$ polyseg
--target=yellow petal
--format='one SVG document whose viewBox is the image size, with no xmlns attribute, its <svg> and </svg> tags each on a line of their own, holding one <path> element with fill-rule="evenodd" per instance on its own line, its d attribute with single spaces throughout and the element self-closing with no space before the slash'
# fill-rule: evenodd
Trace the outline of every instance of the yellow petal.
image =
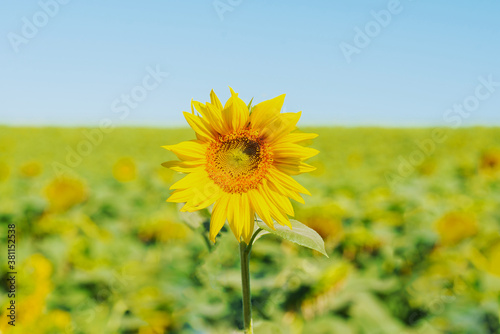
<svg viewBox="0 0 500 334">
<path fill-rule="evenodd" d="M 258 215 L 270 228 L 275 229 L 268 207 L 269 205 L 261 194 L 259 190 L 253 189 L 248 191 L 248 196 L 251 203 L 251 207 L 255 210 Z"/>
<path fill-rule="evenodd" d="M 187 121 L 193 130 L 199 135 L 209 140 L 213 140 L 216 138 L 216 134 L 215 130 L 211 127 L 209 123 L 202 118 L 198 116 L 185 112 L 183 112 L 184 115 Z"/>
<path fill-rule="evenodd" d="M 274 205 L 275 206 L 279 208 L 279 210 L 285 213 L 290 216 L 294 216 L 294 210 L 292 205 L 290 201 L 287 197 L 276 192 L 267 187 L 263 187 L 263 189 L 268 197 Z"/>
<path fill-rule="evenodd" d="M 239 130 L 244 128 L 248 122 L 249 116 L 248 109 L 244 101 L 239 98 L 237 93 L 236 93 L 230 88 L 232 95 L 226 103 L 222 112 L 222 117 L 224 121 L 226 128 L 233 131 Z"/>
<path fill-rule="evenodd" d="M 265 128 L 264 127 L 268 122 L 276 117 L 280 112 L 284 102 L 285 94 L 283 94 L 272 99 L 264 101 L 254 106 L 250 115 L 250 120 L 252 128 L 257 129 Z"/>
<path fill-rule="evenodd" d="M 192 194 L 192 193 L 191 189 L 183 189 L 181 190 L 175 190 L 171 195 L 166 201 L 168 202 L 179 203 L 186 202 L 191 198 Z"/>
<path fill-rule="evenodd" d="M 188 174 L 178 181 L 171 186 L 170 189 L 185 189 L 198 186 L 201 182 L 206 183 L 209 179 L 208 175 L 205 170 L 201 170 L 203 171 L 197 171 L 193 173 Z"/>
<path fill-rule="evenodd" d="M 179 159 L 184 160 L 196 160 L 205 159 L 207 145 L 201 141 L 195 140 L 187 141 L 174 145 L 167 145 L 162 147 L 168 150 L 173 152 Z"/>
<path fill-rule="evenodd" d="M 212 119 L 211 124 L 215 131 L 220 134 L 225 134 L 227 133 L 224 122 L 222 118 L 222 115 L 221 110 L 218 109 L 213 105 L 209 103 L 206 103 L 206 107 L 211 118 Z"/>
<path fill-rule="evenodd" d="M 247 193 L 243 193 L 240 197 L 240 209 L 241 211 L 239 216 L 242 221 L 242 236 L 245 242 L 248 244 L 251 238 L 253 232 L 254 226 L 254 220 L 252 216 L 249 200 Z"/>
<path fill-rule="evenodd" d="M 181 210 L 183 212 L 187 211 L 192 212 L 203 209 L 209 206 L 218 200 L 224 193 L 210 178 L 205 183 L 201 183 L 196 186 L 191 188 L 192 190 L 192 196 L 187 202 Z"/>
<path fill-rule="evenodd" d="M 311 172 L 317 169 L 313 166 L 302 162 L 301 161 L 297 161 L 297 163 L 282 163 L 278 161 L 275 162 L 275 167 L 286 174 L 291 175 L 296 175 Z"/>
<path fill-rule="evenodd" d="M 270 179 L 268 180 L 267 181 L 267 185 L 274 191 L 287 197 L 291 198 L 300 203 L 305 204 L 304 200 L 303 199 L 298 193 L 298 192 L 291 190 L 288 188 L 282 185 L 282 183 L 277 181 L 272 181 L 274 180 Z"/>
<path fill-rule="evenodd" d="M 190 173 L 195 171 L 198 169 L 203 169 L 206 162 L 207 161 L 201 160 L 194 160 L 192 161 L 171 161 L 165 162 L 161 164 L 163 167 L 169 168 L 175 171 L 183 173 Z"/>
<path fill-rule="evenodd" d="M 301 111 L 296 113 L 286 113 L 280 114 L 272 119 L 268 120 L 265 126 L 261 131 L 261 135 L 266 138 L 267 141 L 272 144 L 291 132 L 296 129 L 296 125 L 301 115 Z"/>
<path fill-rule="evenodd" d="M 273 158 L 284 161 L 288 159 L 295 159 L 306 160 L 316 155 L 320 152 L 314 148 L 304 147 L 300 145 L 291 143 L 282 143 L 280 144 L 276 144 L 272 146 Z"/>
<path fill-rule="evenodd" d="M 207 113 L 206 106 L 200 102 L 192 100 L 191 102 L 192 114 L 196 114 L 194 112 L 193 105 L 196 110 L 200 114 L 205 118 Z"/>
<path fill-rule="evenodd" d="M 243 236 L 244 240 L 247 245 L 249 244 L 252 237 L 255 226 L 255 212 L 250 206 L 250 224 L 247 231 L 243 231 Z"/>
<path fill-rule="evenodd" d="M 242 230 L 242 226 L 240 218 L 239 220 L 240 214 L 240 205 L 239 194 L 231 194 L 229 199 L 227 213 L 228 222 L 230 227 L 238 242 L 240 241 Z"/>
<path fill-rule="evenodd" d="M 296 192 L 311 195 L 309 191 L 301 185 L 291 177 L 280 171 L 274 167 L 270 167 L 268 176 L 269 180 L 275 184 L 278 183 L 282 185 L 284 187 Z"/>
<path fill-rule="evenodd" d="M 192 101 L 192 108 L 194 105 L 194 107 L 199 114 L 204 118 L 210 122 L 212 118 L 212 115 L 208 110 L 205 104 L 203 104 L 197 101 Z M 194 112 L 193 113 L 194 115 Z"/>
<path fill-rule="evenodd" d="M 313 139 L 319 136 L 317 135 L 319 134 L 311 133 L 294 132 L 288 134 L 276 142 L 279 143 L 283 142 L 294 143 L 302 143 Z"/>
<path fill-rule="evenodd" d="M 272 218 L 281 225 L 285 226 L 285 225 L 290 227 L 291 229 L 291 224 L 285 212 L 284 212 L 279 208 L 276 206 L 272 204 L 271 205 L 267 204 Z M 261 193 L 268 204 L 269 203 L 273 203 L 273 201 L 267 194 L 263 188 L 267 187 L 265 184 L 260 186 L 260 189 Z"/>
<path fill-rule="evenodd" d="M 216 94 L 215 94 L 213 90 L 212 90 L 210 94 L 211 102 L 211 104 L 215 106 L 219 111 L 222 111 L 223 107 L 219 99 Z"/>
<path fill-rule="evenodd" d="M 226 220 L 228 208 L 228 202 L 231 195 L 225 194 L 215 203 L 212 213 L 211 217 L 209 237 L 212 242 L 215 242 L 215 238 L 223 226 Z"/>
<path fill-rule="evenodd" d="M 192 101 L 192 104 L 201 115 L 206 122 L 211 128 L 212 131 L 212 135 L 216 135 L 217 133 L 221 133 L 222 125 L 222 120 L 221 111 L 213 105 L 209 103 L 203 104 L 196 101 Z"/>
</svg>

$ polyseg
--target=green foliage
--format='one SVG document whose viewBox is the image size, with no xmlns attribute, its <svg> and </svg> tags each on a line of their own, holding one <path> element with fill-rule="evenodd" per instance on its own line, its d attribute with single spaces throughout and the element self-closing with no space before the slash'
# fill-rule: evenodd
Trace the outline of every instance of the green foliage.
<svg viewBox="0 0 500 334">
<path fill-rule="evenodd" d="M 296 220 L 290 218 L 290 222 L 293 228 L 286 226 L 282 226 L 276 223 L 274 224 L 275 229 L 274 230 L 267 226 L 263 221 L 259 220 L 256 221 L 257 225 L 267 233 L 273 234 L 279 237 L 297 244 L 317 251 L 323 254 L 328 258 L 325 248 L 324 241 L 318 233 L 314 230 L 310 228 Z"/>
<path fill-rule="evenodd" d="M 280 238 L 266 235 L 253 246 L 251 261 L 253 311 L 255 327 L 263 333 L 309 333 L 374 334 L 461 333 L 490 334 L 499 333 L 500 269 L 500 130 L 496 128 L 471 128 L 446 131 L 446 140 L 431 144 L 432 129 L 319 128 L 301 130 L 320 133 L 312 145 L 322 152 L 310 161 L 318 170 L 295 178 L 314 195 L 305 197 L 306 205 L 294 204 L 295 218 L 316 231 L 324 240 L 327 257 Z M 6 250 L 6 225 L 16 223 L 18 287 L 16 301 L 20 317 L 15 329 L 6 327 L 4 313 L 0 312 L 0 330 L 7 333 L 230 333 L 241 327 L 241 289 L 238 246 L 231 232 L 224 228 L 215 245 L 206 241 L 209 213 L 181 214 L 175 204 L 165 202 L 171 185 L 182 176 L 159 165 L 176 157 L 159 147 L 193 138 L 193 131 L 182 129 L 141 129 L 119 128 L 100 136 L 96 129 L 28 128 L 0 127 L 0 249 Z M 8 301 L 5 284 L 0 286 L 0 306 L 3 311 Z M 0 251 L 0 276 L 5 279 L 6 251 Z M 86 146 L 90 148 L 78 157 L 71 154 Z M 67 176 L 58 179 L 61 168 Z"/>
</svg>

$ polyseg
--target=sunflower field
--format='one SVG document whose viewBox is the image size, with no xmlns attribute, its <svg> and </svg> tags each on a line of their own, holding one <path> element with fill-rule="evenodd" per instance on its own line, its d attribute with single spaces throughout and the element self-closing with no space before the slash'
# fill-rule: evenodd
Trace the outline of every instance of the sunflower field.
<svg viewBox="0 0 500 334">
<path fill-rule="evenodd" d="M 453 129 L 302 128 L 320 135 L 309 145 L 322 152 L 308 161 L 317 170 L 295 178 L 313 194 L 305 197 L 305 205 L 294 205 L 295 218 L 317 231 L 324 239 L 329 257 L 267 234 L 254 245 L 250 262 L 255 333 L 373 334 L 500 333 L 500 128 L 476 128 Z M 70 334 L 91 333 L 235 333 L 234 328 L 243 328 L 238 244 L 226 224 L 214 245 L 208 238 L 209 210 L 193 213 L 179 212 L 179 204 L 165 202 L 172 192 L 168 188 L 183 175 L 160 165 L 176 156 L 160 147 L 194 138 L 192 129 L 126 128 L 52 128 L 0 127 L 0 264 L 2 284 L 0 290 L 0 333 L 66 333 Z M 9 275 L 7 244 L 9 226 L 15 226 L 16 284 L 15 294 L 16 326 L 9 325 Z"/>
</svg>

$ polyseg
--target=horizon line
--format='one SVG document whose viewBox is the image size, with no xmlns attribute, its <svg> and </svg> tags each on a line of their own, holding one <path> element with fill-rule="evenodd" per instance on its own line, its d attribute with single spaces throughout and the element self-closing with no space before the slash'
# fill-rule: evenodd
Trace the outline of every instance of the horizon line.
<svg viewBox="0 0 500 334">
<path fill-rule="evenodd" d="M 401 125 L 362 124 L 340 124 L 307 124 L 301 125 L 297 128 L 350 128 L 354 129 L 359 128 L 399 129 L 420 129 L 443 128 L 454 130 L 462 129 L 481 128 L 489 128 L 491 129 L 500 128 L 500 124 L 484 124 L 480 123 L 463 126 L 454 126 L 433 124 Z M 56 128 L 69 129 L 92 128 L 98 128 L 101 126 L 97 124 L 88 125 L 82 124 L 63 125 L 51 124 L 6 124 L 0 123 L 0 128 Z M 134 125 L 122 124 L 113 126 L 113 129 L 125 129 L 129 128 L 142 129 L 167 129 L 174 130 L 193 129 L 188 125 L 158 125 L 140 124 Z"/>
</svg>

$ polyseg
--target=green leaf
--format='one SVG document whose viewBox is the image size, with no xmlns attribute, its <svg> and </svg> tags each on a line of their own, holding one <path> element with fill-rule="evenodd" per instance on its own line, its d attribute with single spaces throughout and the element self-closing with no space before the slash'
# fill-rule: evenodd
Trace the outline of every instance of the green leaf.
<svg viewBox="0 0 500 334">
<path fill-rule="evenodd" d="M 252 96 L 252 98 L 248 104 L 247 107 L 250 113 L 251 113 L 253 106 L 252 107 L 253 98 Z"/>
<path fill-rule="evenodd" d="M 328 257 L 325 248 L 324 241 L 320 235 L 314 230 L 305 225 L 298 221 L 290 219 L 292 230 L 287 226 L 282 226 L 277 223 L 273 224 L 276 229 L 277 230 L 273 230 L 262 221 L 257 218 L 256 222 L 259 227 L 268 233 L 276 235 L 284 239 L 295 243 L 305 247 L 310 248 L 319 252 Z"/>
</svg>

